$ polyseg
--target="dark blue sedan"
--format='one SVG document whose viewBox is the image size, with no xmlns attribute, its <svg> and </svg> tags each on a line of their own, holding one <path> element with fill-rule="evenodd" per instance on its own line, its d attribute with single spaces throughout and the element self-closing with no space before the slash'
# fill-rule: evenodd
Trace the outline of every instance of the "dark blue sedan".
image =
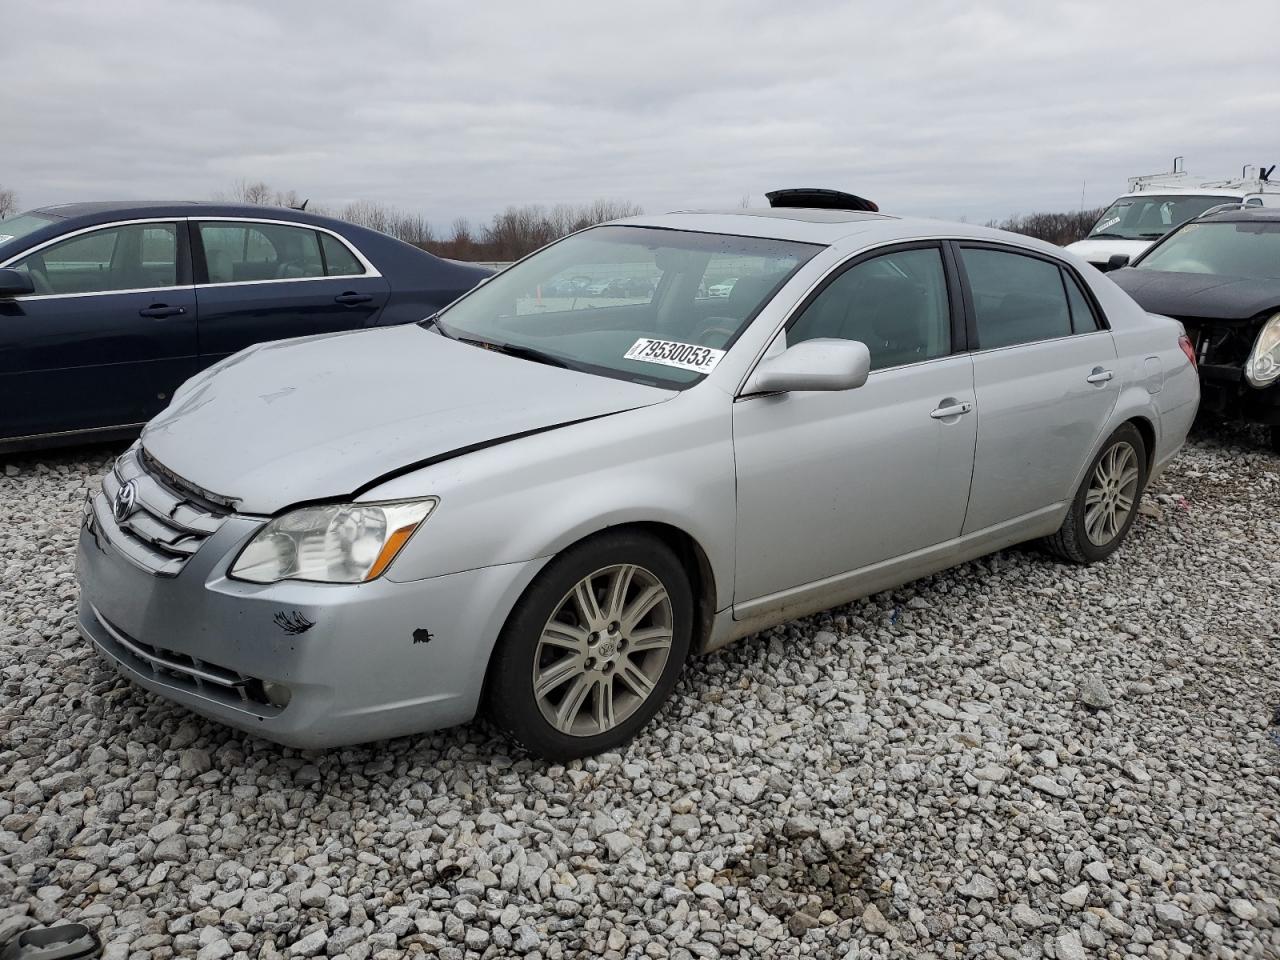
<svg viewBox="0 0 1280 960">
<path fill-rule="evenodd" d="M 128 436 L 165 407 L 175 388 L 194 373 L 251 344 L 290 337 L 421 320 L 461 295 L 492 271 L 441 259 L 381 233 L 333 219 L 289 209 L 222 203 L 126 203 L 74 203 L 37 209 L 0 222 L 0 451 Z"/>
</svg>

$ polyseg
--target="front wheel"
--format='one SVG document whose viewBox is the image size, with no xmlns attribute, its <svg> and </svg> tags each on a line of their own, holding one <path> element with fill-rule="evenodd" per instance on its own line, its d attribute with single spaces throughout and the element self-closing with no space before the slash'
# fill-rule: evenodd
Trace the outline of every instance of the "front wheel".
<svg viewBox="0 0 1280 960">
<path fill-rule="evenodd" d="M 1091 563 L 1105 559 L 1119 547 L 1134 521 L 1147 478 L 1147 453 L 1142 435 L 1135 426 L 1126 422 L 1110 436 L 1091 464 L 1058 531 L 1043 541 L 1050 551 L 1065 559 L 1078 563 Z"/>
<path fill-rule="evenodd" d="M 571 548 L 550 562 L 520 600 L 501 634 L 490 671 L 487 693 L 488 713 L 500 727 L 532 752 L 550 760 L 566 760 L 607 750 L 627 742 L 657 713 L 673 689 L 688 652 L 692 633 L 693 600 L 689 581 L 678 559 L 661 541 L 638 532 L 624 531 L 598 537 Z"/>
</svg>

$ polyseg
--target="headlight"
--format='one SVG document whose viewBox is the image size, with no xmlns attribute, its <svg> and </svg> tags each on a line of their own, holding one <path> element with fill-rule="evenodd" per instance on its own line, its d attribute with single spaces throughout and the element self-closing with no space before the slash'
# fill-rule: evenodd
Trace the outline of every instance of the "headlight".
<svg viewBox="0 0 1280 960">
<path fill-rule="evenodd" d="M 371 580 L 382 574 L 438 502 L 434 499 L 412 501 L 305 506 L 271 520 L 250 540 L 231 567 L 230 576 L 255 583 L 271 583 L 288 579 L 335 583 L 357 583 Z"/>
<path fill-rule="evenodd" d="M 1264 326 L 1256 339 L 1245 368 L 1245 376 L 1249 383 L 1259 388 L 1268 386 L 1280 378 L 1280 312 L 1270 318 Z"/>
</svg>

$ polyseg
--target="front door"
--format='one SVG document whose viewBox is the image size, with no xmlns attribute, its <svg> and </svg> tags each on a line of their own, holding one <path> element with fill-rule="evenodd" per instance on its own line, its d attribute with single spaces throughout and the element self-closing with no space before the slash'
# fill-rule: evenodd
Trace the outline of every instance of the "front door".
<svg viewBox="0 0 1280 960">
<path fill-rule="evenodd" d="M 199 333 L 200 353 L 206 364 L 251 345 L 266 341 L 360 328 L 370 325 L 388 300 L 389 283 L 360 261 L 343 241 L 328 232 L 305 225 L 260 221 L 207 221 L 191 220 L 201 318 Z"/>
<path fill-rule="evenodd" d="M 197 306 L 191 283 L 184 223 L 150 221 L 110 226 L 80 233 L 31 252 L 9 266 L 30 275 L 36 293 L 0 301 L 0 440 L 143 424 L 165 407 L 174 389 L 199 368 L 196 346 Z"/>
<path fill-rule="evenodd" d="M 732 410 L 738 485 L 735 603 L 739 604 L 860 569 L 956 538 L 963 526 L 973 464 L 977 418 L 971 357 L 952 348 L 959 310 L 953 313 L 954 287 L 939 244 L 924 244 L 859 259 L 828 283 L 784 332 L 787 346 L 809 339 L 834 337 L 862 341 L 870 348 L 872 372 L 862 388 L 835 392 L 800 392 L 739 398 Z"/>
<path fill-rule="evenodd" d="M 981 418 L 971 496 L 965 534 L 1061 505 L 1073 495 L 1076 478 L 1100 440 L 1119 395 L 1115 343 L 1076 278 L 1055 261 L 1004 248 L 965 245 L 960 252 L 972 305 L 975 387 Z"/>
</svg>

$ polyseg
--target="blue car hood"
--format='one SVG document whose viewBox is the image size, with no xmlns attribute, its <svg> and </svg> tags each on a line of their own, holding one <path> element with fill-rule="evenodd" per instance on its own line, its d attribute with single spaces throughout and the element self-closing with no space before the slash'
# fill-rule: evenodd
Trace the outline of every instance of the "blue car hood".
<svg viewBox="0 0 1280 960">
<path fill-rule="evenodd" d="M 241 513 L 270 514 L 300 502 L 352 496 L 381 477 L 504 440 L 660 402 L 674 395 L 668 390 L 560 368 L 464 344 L 413 324 L 264 344 L 244 350 L 186 382 L 175 394 L 171 405 L 144 428 L 141 441 L 146 452 L 167 469 L 200 488 L 234 501 Z"/>
</svg>

